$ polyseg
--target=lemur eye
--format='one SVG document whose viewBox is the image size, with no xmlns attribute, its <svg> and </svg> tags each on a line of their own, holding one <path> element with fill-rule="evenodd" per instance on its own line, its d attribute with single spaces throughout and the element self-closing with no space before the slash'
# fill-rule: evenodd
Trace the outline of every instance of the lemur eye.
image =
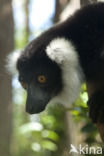
<svg viewBox="0 0 104 156">
<path fill-rule="evenodd" d="M 40 84 L 44 83 L 43 84 L 46 83 L 46 77 L 43 75 L 39 75 L 37 79 L 39 83 L 42 83 Z"/>
<path fill-rule="evenodd" d="M 27 89 L 27 84 L 24 82 L 20 82 L 23 88 L 26 89 Z"/>
</svg>

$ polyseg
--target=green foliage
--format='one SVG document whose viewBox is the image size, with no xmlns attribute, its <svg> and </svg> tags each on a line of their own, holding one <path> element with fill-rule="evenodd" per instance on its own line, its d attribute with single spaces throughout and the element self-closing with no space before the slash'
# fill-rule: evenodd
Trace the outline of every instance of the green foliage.
<svg viewBox="0 0 104 156">
<path fill-rule="evenodd" d="M 87 104 L 88 96 L 86 90 L 86 88 L 85 83 L 82 87 L 82 92 L 81 90 L 80 96 L 76 101 L 73 106 L 71 110 L 71 114 L 73 115 L 73 119 L 76 124 L 77 122 L 77 124 L 82 122 L 82 125 L 80 131 L 82 136 L 83 134 L 84 138 L 84 139 L 82 143 L 83 145 L 83 143 L 89 146 L 89 147 L 94 146 L 92 147 L 96 147 L 98 146 L 103 148 L 104 150 L 104 147 L 102 143 L 101 144 L 101 139 L 100 139 L 98 131 L 96 127 L 89 118 L 88 113 L 88 108 L 86 102 Z M 93 156 L 93 154 L 90 154 L 90 156 Z"/>
</svg>

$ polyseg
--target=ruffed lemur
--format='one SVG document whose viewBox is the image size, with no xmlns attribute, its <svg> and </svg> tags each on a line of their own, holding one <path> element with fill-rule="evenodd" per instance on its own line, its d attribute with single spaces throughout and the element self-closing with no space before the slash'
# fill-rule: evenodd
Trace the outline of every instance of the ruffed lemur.
<svg viewBox="0 0 104 156">
<path fill-rule="evenodd" d="M 20 55 L 17 60 L 16 65 L 19 75 L 19 80 L 22 85 L 26 90 L 27 92 L 26 111 L 31 114 L 38 113 L 44 110 L 48 103 L 56 102 L 62 104 L 68 108 L 76 99 L 80 91 L 81 83 L 85 82 L 94 86 L 95 90 L 89 99 L 88 104 L 89 106 L 90 116 L 94 122 L 104 122 L 104 61 L 104 3 L 98 3 L 86 6 L 77 11 L 70 17 L 65 21 L 57 24 L 41 34 L 41 35 L 29 43 L 22 53 Z"/>
</svg>

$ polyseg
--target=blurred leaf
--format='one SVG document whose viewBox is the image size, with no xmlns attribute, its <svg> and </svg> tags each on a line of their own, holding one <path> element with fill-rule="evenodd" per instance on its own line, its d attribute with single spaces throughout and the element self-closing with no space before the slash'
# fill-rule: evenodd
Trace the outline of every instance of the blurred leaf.
<svg viewBox="0 0 104 156">
<path fill-rule="evenodd" d="M 48 140 L 44 140 L 42 143 L 43 148 L 53 151 L 56 151 L 57 149 L 57 148 L 56 144 Z"/>
<path fill-rule="evenodd" d="M 43 138 L 47 138 L 53 140 L 54 141 L 58 141 L 59 139 L 59 137 L 56 132 L 49 130 L 46 130 L 42 131 L 42 134 Z"/>
<path fill-rule="evenodd" d="M 32 150 L 39 152 L 41 149 L 41 147 L 39 143 L 33 143 L 31 147 L 32 147 Z"/>
<path fill-rule="evenodd" d="M 26 133 L 32 131 L 40 131 L 44 128 L 43 127 L 40 123 L 36 122 L 32 122 L 25 124 L 20 127 L 20 131 L 23 133 Z"/>
<path fill-rule="evenodd" d="M 84 92 L 86 92 L 87 88 L 86 87 L 86 83 L 85 83 L 81 86 L 81 90 Z"/>
<path fill-rule="evenodd" d="M 81 92 L 81 97 L 83 102 L 86 103 L 87 103 L 88 99 L 88 95 L 87 92 L 83 92 L 82 94 Z"/>
<path fill-rule="evenodd" d="M 56 122 L 56 120 L 54 116 L 50 115 L 44 115 L 46 116 L 42 116 L 41 121 L 44 126 L 44 127 L 52 129 L 54 126 Z"/>
<path fill-rule="evenodd" d="M 79 115 L 79 111 L 75 110 L 74 110 L 70 113 L 72 113 L 72 115 L 78 116 Z"/>
</svg>

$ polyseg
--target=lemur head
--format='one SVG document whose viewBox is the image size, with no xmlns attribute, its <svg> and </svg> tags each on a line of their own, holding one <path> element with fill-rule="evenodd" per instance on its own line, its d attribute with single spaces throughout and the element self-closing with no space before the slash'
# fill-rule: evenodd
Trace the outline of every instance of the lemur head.
<svg viewBox="0 0 104 156">
<path fill-rule="evenodd" d="M 26 89 L 27 93 L 26 107 L 26 111 L 31 114 L 38 113 L 44 110 L 47 104 L 53 101 L 59 103 L 67 105 L 75 100 L 79 91 L 80 85 L 80 76 L 78 75 L 79 65 L 77 55 L 73 46 L 72 43 L 67 40 L 63 38 L 56 38 L 51 41 L 44 44 L 44 39 L 43 42 L 39 39 L 33 40 L 25 49 L 19 57 L 17 61 L 17 69 L 19 73 L 19 80 L 22 86 Z"/>
</svg>

